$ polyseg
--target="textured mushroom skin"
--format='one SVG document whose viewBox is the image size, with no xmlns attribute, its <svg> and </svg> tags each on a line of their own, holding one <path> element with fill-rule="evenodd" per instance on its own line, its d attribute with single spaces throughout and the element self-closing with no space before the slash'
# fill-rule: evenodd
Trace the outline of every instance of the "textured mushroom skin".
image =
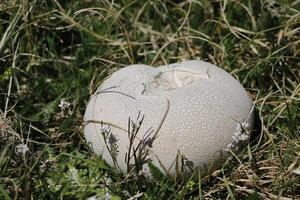
<svg viewBox="0 0 300 200">
<path fill-rule="evenodd" d="M 208 167 L 227 156 L 226 149 L 235 150 L 240 146 L 236 136 L 241 123 L 246 124 L 247 128 L 251 130 L 252 118 L 252 102 L 241 84 L 225 71 L 211 64 L 201 61 L 187 61 L 155 68 L 144 65 L 131 65 L 116 72 L 102 84 L 91 98 L 87 106 L 84 118 L 85 121 L 99 121 L 115 125 L 111 127 L 118 140 L 118 152 L 117 161 L 122 171 L 126 172 L 125 154 L 128 150 L 129 142 L 127 131 L 128 119 L 136 119 L 139 112 L 145 117 L 137 137 L 141 138 L 151 126 L 155 130 L 160 129 L 151 149 L 150 157 L 156 166 L 162 169 L 161 164 L 172 174 L 176 173 L 174 164 L 178 151 L 197 167 L 204 169 L 204 166 Z M 86 140 L 91 143 L 95 152 L 100 154 L 110 164 L 114 164 L 106 147 L 100 130 L 102 126 L 98 123 L 86 123 L 84 130 Z M 242 139 L 247 141 L 248 135 Z"/>
</svg>

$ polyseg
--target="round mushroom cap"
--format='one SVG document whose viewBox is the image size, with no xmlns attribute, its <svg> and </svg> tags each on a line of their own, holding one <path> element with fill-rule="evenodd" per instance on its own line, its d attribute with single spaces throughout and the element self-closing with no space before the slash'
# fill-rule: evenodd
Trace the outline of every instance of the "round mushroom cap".
<svg viewBox="0 0 300 200">
<path fill-rule="evenodd" d="M 91 143 L 93 150 L 98 153 L 111 165 L 116 165 L 125 173 L 128 169 L 128 164 L 134 164 L 134 155 L 128 163 L 128 156 L 139 153 L 143 150 L 148 152 L 144 160 L 150 159 L 152 163 L 164 172 L 173 175 L 178 171 L 178 162 L 181 169 L 185 167 L 192 168 L 198 168 L 204 172 L 214 169 L 220 165 L 225 158 L 229 155 L 228 151 L 236 152 L 248 141 L 253 120 L 252 109 L 252 102 L 242 85 L 228 73 L 214 65 L 201 61 L 187 61 L 179 63 L 162 66 L 155 68 L 145 65 L 130 65 L 112 74 L 97 90 L 88 103 L 84 118 L 85 123 L 84 132 L 86 140 Z M 148 167 L 143 165 L 143 171 L 146 175 L 150 175 Z M 130 138 L 134 134 L 134 139 Z M 177 162 L 179 157 L 181 161 Z"/>
</svg>

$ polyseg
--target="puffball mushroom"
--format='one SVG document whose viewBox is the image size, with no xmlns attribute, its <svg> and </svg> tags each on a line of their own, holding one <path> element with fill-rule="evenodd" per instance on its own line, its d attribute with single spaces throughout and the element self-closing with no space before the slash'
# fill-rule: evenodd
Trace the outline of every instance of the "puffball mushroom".
<svg viewBox="0 0 300 200">
<path fill-rule="evenodd" d="M 91 98 L 87 106 L 84 118 L 85 123 L 84 132 L 86 140 L 91 143 L 93 150 L 100 155 L 112 166 L 116 161 L 120 169 L 125 173 L 128 166 L 125 159 L 131 146 L 128 131 L 131 123 L 139 130 L 133 143 L 135 149 L 144 138 L 144 146 L 146 143 L 147 134 L 154 135 L 152 143 L 144 148 L 149 148 L 148 159 L 163 172 L 173 175 L 176 173 L 176 156 L 178 159 L 178 152 L 184 159 L 183 165 L 188 164 L 205 172 L 220 165 L 221 161 L 229 155 L 228 151 L 236 152 L 249 139 L 252 122 L 252 102 L 241 84 L 228 73 L 214 65 L 201 61 L 187 61 L 154 68 L 146 65 L 133 65 L 120 69 L 105 80 Z M 108 147 L 114 141 L 118 150 L 114 161 Z M 144 165 L 142 170 L 146 175 L 150 175 L 148 167 Z M 104 136 L 110 129 L 110 137 Z"/>
</svg>

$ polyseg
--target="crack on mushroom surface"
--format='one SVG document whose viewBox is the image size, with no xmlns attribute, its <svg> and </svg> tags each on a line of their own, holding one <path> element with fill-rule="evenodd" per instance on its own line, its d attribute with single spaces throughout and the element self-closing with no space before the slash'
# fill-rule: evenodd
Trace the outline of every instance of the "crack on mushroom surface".
<svg viewBox="0 0 300 200">
<path fill-rule="evenodd" d="M 196 84 L 197 81 L 201 79 L 208 79 L 210 78 L 208 72 L 205 74 L 199 73 L 189 70 L 176 69 L 176 68 L 173 69 L 169 67 L 166 69 L 162 70 L 155 76 L 153 78 L 150 82 L 144 83 L 145 88 L 142 93 L 144 95 L 163 95 L 163 93 L 166 93 L 181 87 L 186 87 L 192 84 Z"/>
</svg>

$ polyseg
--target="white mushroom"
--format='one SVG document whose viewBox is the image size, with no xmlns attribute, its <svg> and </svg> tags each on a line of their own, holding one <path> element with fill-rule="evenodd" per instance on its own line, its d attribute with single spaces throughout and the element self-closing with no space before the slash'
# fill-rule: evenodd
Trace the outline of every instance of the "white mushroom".
<svg viewBox="0 0 300 200">
<path fill-rule="evenodd" d="M 248 141 L 252 122 L 252 102 L 241 84 L 225 71 L 209 63 L 200 61 L 188 61 L 154 68 L 146 65 L 132 65 L 119 70 L 106 80 L 102 84 L 91 98 L 88 104 L 84 118 L 86 123 L 84 131 L 86 140 L 91 143 L 94 151 L 100 154 L 112 166 L 116 160 L 121 170 L 125 172 L 127 168 L 125 157 L 129 150 L 128 123 L 129 118 L 137 122 L 131 123 L 140 126 L 134 144 L 135 148 L 144 137 L 145 133 L 149 133 L 149 127 L 153 130 L 152 135 L 156 136 L 153 144 L 149 146 L 150 152 L 148 156 L 157 167 L 171 174 L 175 174 L 176 168 L 175 160 L 179 152 L 195 167 L 205 170 L 211 166 L 217 166 L 228 154 L 228 150 L 237 151 L 241 145 Z M 103 133 L 109 133 L 108 128 L 113 135 L 113 140 L 117 143 L 118 153 L 114 162 L 104 140 Z M 141 116 L 144 116 L 143 122 L 140 124 Z M 147 167 L 143 167 L 148 175 Z"/>
</svg>

